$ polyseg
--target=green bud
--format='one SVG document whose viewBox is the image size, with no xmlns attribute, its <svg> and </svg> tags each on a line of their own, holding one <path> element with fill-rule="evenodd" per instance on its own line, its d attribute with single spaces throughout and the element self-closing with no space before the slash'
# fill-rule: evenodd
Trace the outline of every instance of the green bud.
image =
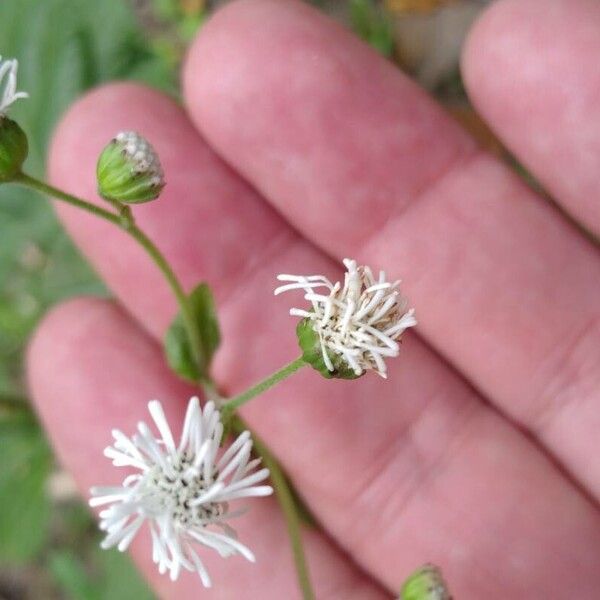
<svg viewBox="0 0 600 600">
<path fill-rule="evenodd" d="M 363 375 L 365 372 L 358 376 L 341 355 L 325 349 L 334 367 L 333 371 L 328 369 L 323 356 L 323 349 L 318 334 L 314 329 L 312 320 L 308 318 L 304 318 L 298 324 L 296 330 L 298 341 L 303 353 L 302 357 L 305 362 L 309 364 L 326 378 L 355 379 Z"/>
<path fill-rule="evenodd" d="M 426 564 L 410 575 L 403 585 L 400 594 L 399 600 L 451 600 L 450 593 L 443 579 L 440 569 L 434 565 L 430 564 Z"/>
<path fill-rule="evenodd" d="M 98 189 L 101 196 L 110 200 L 114 200 L 124 203 L 141 203 L 156 199 L 160 194 L 165 184 L 162 168 L 157 154 L 151 145 L 141 136 L 134 132 L 121 132 L 106 146 L 99 158 L 97 165 L 97 173 Z"/>
<path fill-rule="evenodd" d="M 19 125 L 14 121 L 4 116 L 0 115 L 0 183 L 12 181 L 21 172 L 22 166 L 28 154 L 28 141 L 26 135 Z"/>
</svg>

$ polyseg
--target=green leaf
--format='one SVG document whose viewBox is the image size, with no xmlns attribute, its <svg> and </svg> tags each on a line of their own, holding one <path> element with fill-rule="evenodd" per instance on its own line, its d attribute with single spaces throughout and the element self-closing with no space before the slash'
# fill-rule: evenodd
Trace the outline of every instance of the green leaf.
<svg viewBox="0 0 600 600">
<path fill-rule="evenodd" d="M 390 21 L 385 13 L 371 0 L 352 0 L 350 3 L 350 21 L 355 32 L 365 41 L 386 57 L 390 57 L 394 49 L 394 39 L 393 30 Z"/>
<path fill-rule="evenodd" d="M 189 301 L 196 329 L 201 345 L 201 354 L 197 362 L 194 357 L 189 337 L 182 315 L 178 314 L 173 321 L 165 336 L 164 347 L 167 361 L 172 370 L 184 379 L 196 383 L 208 373 L 212 358 L 220 343 L 220 331 L 213 297 L 209 287 L 206 283 L 200 283 L 189 296 Z"/>
</svg>

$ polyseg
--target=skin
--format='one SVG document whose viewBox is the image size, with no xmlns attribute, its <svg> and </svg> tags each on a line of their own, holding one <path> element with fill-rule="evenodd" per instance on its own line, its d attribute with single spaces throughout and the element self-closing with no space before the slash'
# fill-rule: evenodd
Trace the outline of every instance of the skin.
<svg viewBox="0 0 600 600">
<path fill-rule="evenodd" d="M 118 83 L 93 92 L 73 105 L 56 132 L 50 158 L 51 181 L 81 196 L 95 198 L 95 159 L 113 131 L 133 128 L 152 140 L 162 159 L 169 182 L 160 201 L 136 207 L 136 219 L 165 252 L 187 287 L 206 279 L 216 292 L 224 340 L 214 365 L 215 379 L 233 394 L 298 355 L 289 307 L 302 305 L 301 297 L 271 297 L 276 273 L 323 273 L 339 279 L 341 257 L 349 256 L 399 278 L 417 311 L 419 327 L 405 338 L 400 359 L 390 360 L 388 382 L 370 374 L 355 382 L 327 381 L 308 368 L 242 409 L 243 415 L 281 460 L 321 525 L 304 533 L 317 598 L 391 598 L 411 569 L 429 560 L 442 566 L 457 599 L 596 598 L 600 580 L 600 461 L 596 461 L 600 415 L 600 252 L 583 230 L 600 231 L 600 5 L 594 0 L 500 0 L 475 25 L 464 51 L 463 71 L 470 97 L 495 132 L 556 198 L 557 207 L 538 197 L 507 168 L 481 150 L 426 94 L 362 43 L 307 6 L 286 0 L 241 0 L 211 18 L 192 47 L 183 74 L 185 106 L 139 86 Z M 117 300 L 77 299 L 55 309 L 40 327 L 29 352 L 29 380 L 37 406 L 60 458 L 84 491 L 92 484 L 117 482 L 119 476 L 101 454 L 114 425 L 131 433 L 151 397 L 162 399 L 176 424 L 192 390 L 175 380 L 164 366 L 159 342 L 176 308 L 154 265 L 118 229 L 62 205 L 57 211 L 68 230 L 114 292 Z M 299 598 L 289 548 L 274 500 L 253 501 L 252 512 L 236 523 L 241 537 L 257 554 L 257 565 L 202 553 L 216 586 L 202 598 Z M 143 535 L 133 546 L 134 559 L 162 598 L 196 598 L 201 587 L 195 576 L 185 575 L 175 585 L 156 573 Z"/>
</svg>

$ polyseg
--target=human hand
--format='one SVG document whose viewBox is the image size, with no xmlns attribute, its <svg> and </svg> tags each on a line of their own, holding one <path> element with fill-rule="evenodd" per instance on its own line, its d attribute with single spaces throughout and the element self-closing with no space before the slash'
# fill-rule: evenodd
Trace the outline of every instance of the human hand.
<svg viewBox="0 0 600 600">
<path fill-rule="evenodd" d="M 160 201 L 136 208 L 136 218 L 167 255 L 188 286 L 207 279 L 216 292 L 225 340 L 215 362 L 215 377 L 230 393 L 242 389 L 298 353 L 287 298 L 272 298 L 277 272 L 324 273 L 338 279 L 340 258 L 347 255 L 400 277 L 420 320 L 417 335 L 407 334 L 400 358 L 391 362 L 388 382 L 370 374 L 353 382 L 327 381 L 307 369 L 242 409 L 244 417 L 279 457 L 324 530 L 306 530 L 307 553 L 318 598 L 389 598 L 412 569 L 429 560 L 442 566 L 456 599 L 595 598 L 598 587 L 600 461 L 595 460 L 600 429 L 600 257 L 597 247 L 558 209 L 534 195 L 511 171 L 486 154 L 416 86 L 353 37 L 304 5 L 278 0 L 246 0 L 224 9 L 201 31 L 184 71 L 185 109 L 157 93 L 129 84 L 110 85 L 84 98 L 70 111 L 55 136 L 50 164 L 51 178 L 64 188 L 88 197 L 95 195 L 94 163 L 103 145 L 120 129 L 137 129 L 158 148 L 169 182 Z M 166 286 L 148 258 L 123 233 L 90 216 L 60 206 L 65 225 L 116 294 L 118 301 L 79 299 L 56 309 L 41 327 L 30 350 L 29 370 L 32 391 L 59 456 L 83 489 L 119 479 L 102 453 L 114 425 L 131 432 L 153 397 L 171 408 L 170 421 L 178 423 L 192 390 L 174 379 L 164 365 L 159 341 L 176 309 Z M 565 212 L 597 234 L 600 229 L 600 5 L 593 0 L 502 0 L 476 26 L 465 51 L 464 72 L 471 97 L 494 130 L 547 187 Z M 257 565 L 203 554 L 214 581 L 214 591 L 202 590 L 196 577 L 185 573 L 175 584 L 157 574 L 144 536 L 133 544 L 134 558 L 162 598 L 295 598 L 298 594 L 283 523 L 273 498 L 254 503 L 251 516 L 235 523 L 242 540 L 256 552 Z"/>
</svg>

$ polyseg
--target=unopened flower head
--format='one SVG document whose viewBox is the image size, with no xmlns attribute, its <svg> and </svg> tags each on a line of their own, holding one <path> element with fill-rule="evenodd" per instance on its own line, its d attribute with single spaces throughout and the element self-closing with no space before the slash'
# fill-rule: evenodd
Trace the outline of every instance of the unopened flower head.
<svg viewBox="0 0 600 600">
<path fill-rule="evenodd" d="M 400 593 L 399 600 L 452 600 L 450 593 L 439 568 L 431 564 L 426 564 L 414 572 L 405 582 Z"/>
<path fill-rule="evenodd" d="M 165 184 L 163 171 L 158 155 L 152 146 L 144 137 L 133 131 L 125 131 L 119 133 L 105 148 L 99 158 L 97 166 L 97 176 L 99 191 L 103 197 L 125 203 L 140 203 L 149 201 L 157 198 Z"/>
<path fill-rule="evenodd" d="M 27 98 L 27 94 L 23 92 L 16 92 L 18 63 L 16 59 L 4 60 L 0 57 L 0 184 L 14 180 L 20 173 L 24 162 L 28 154 L 28 141 L 25 133 L 17 123 L 6 116 L 11 105 L 20 98 Z"/>
<path fill-rule="evenodd" d="M 299 276 L 283 274 L 278 276 L 278 280 L 286 283 L 275 290 L 276 295 L 289 290 L 302 289 L 305 293 L 304 298 L 311 303 L 311 307 L 304 309 L 292 308 L 290 315 L 304 317 L 298 327 L 298 335 L 305 359 L 325 376 L 348 378 L 360 376 L 367 370 L 372 369 L 385 378 L 387 372 L 385 359 L 399 355 L 398 341 L 405 329 L 417 325 L 413 309 L 407 309 L 407 302 L 399 293 L 399 281 L 388 282 L 382 270 L 376 279 L 368 266 L 357 266 L 356 260 L 344 259 L 346 270 L 343 286 L 340 282 L 334 284 L 323 275 Z"/>
<path fill-rule="evenodd" d="M 5 117 L 9 107 L 16 101 L 22 98 L 27 98 L 28 94 L 24 92 L 17 92 L 17 81 L 18 61 L 15 59 L 6 59 L 4 61 L 0 55 L 0 118 Z"/>
<path fill-rule="evenodd" d="M 114 444 L 105 449 L 105 455 L 118 467 L 127 467 L 134 470 L 119 486 L 92 488 L 91 506 L 107 505 L 101 512 L 100 528 L 106 532 L 102 548 L 116 547 L 124 552 L 144 522 L 148 524 L 152 539 L 152 556 L 161 574 L 169 571 L 172 580 L 177 579 L 182 569 L 198 573 L 204 586 L 210 587 L 211 580 L 198 554 L 198 546 L 210 548 L 223 557 L 240 554 L 250 561 L 255 561 L 252 552 L 237 540 L 235 531 L 228 523 L 229 519 L 240 515 L 242 511 L 230 509 L 230 502 L 237 499 L 272 494 L 272 487 L 260 484 L 270 475 L 268 469 L 257 469 L 261 459 L 251 459 L 252 440 L 248 431 L 242 433 L 226 451 L 220 451 L 223 429 L 219 412 L 212 401 L 201 408 L 196 397 L 189 401 L 180 441 L 177 446 L 159 401 L 150 401 L 149 410 L 159 435 L 155 435 L 145 423 L 139 423 L 137 433 L 130 438 L 117 430 L 113 430 Z"/>
</svg>

